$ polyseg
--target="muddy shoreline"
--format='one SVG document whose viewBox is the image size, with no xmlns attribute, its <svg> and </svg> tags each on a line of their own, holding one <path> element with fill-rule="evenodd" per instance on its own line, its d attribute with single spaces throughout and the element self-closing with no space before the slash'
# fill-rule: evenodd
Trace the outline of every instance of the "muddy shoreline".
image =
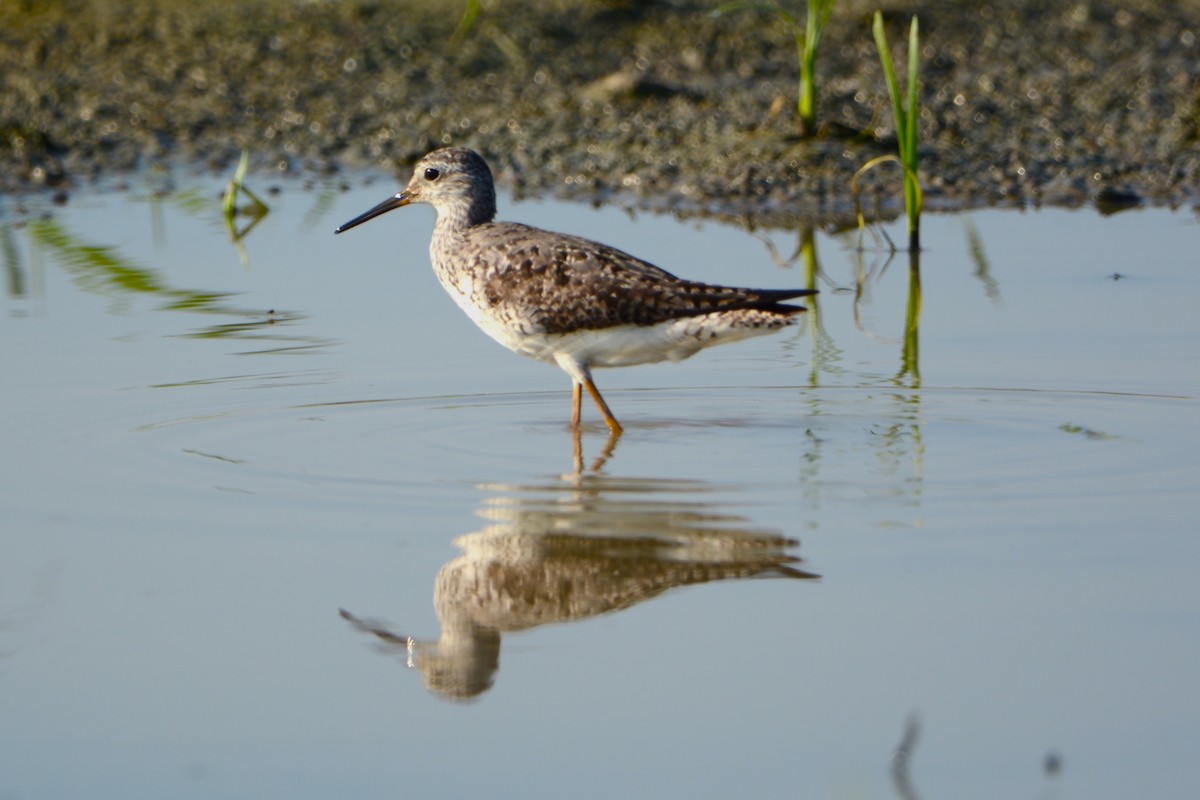
<svg viewBox="0 0 1200 800">
<path fill-rule="evenodd" d="M 857 167 L 892 148 L 892 120 L 868 21 L 875 4 L 843 2 L 836 7 L 818 58 L 820 136 L 802 137 L 795 112 L 798 65 L 792 34 L 771 16 L 750 10 L 713 16 L 717 2 L 486 2 L 466 36 L 452 38 L 465 3 L 309 2 L 274 0 L 117 3 L 101 2 L 8 3 L 0 13 L 0 191 L 8 194 L 55 193 L 66 202 L 73 191 L 152 170 L 231 169 L 242 149 L 249 151 L 257 177 L 288 175 L 353 181 L 361 175 L 398 172 L 431 148 L 452 143 L 476 147 L 490 160 L 501 183 L 521 194 L 549 194 L 709 216 L 804 215 L 818 221 L 844 217 L 851 206 L 850 179 Z M 1116 2 L 1054 3 L 1008 0 L 982 5 L 954 2 L 883 5 L 894 52 L 902 60 L 909 16 L 919 13 L 922 37 L 921 173 L 929 207 L 951 209 L 996 205 L 1078 205 L 1100 201 L 1190 206 L 1200 200 L 1200 3 L 1190 0 L 1159 11 L 1131 10 Z M 901 204 L 897 170 L 883 167 L 867 177 L 867 195 L 887 214 Z"/>
</svg>

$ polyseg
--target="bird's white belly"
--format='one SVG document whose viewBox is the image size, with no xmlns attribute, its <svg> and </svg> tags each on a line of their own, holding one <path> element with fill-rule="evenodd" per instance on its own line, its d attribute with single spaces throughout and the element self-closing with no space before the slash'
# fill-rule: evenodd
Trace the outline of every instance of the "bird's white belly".
<svg viewBox="0 0 1200 800">
<path fill-rule="evenodd" d="M 768 327 L 732 326 L 711 318 L 717 315 L 704 316 L 670 321 L 648 326 L 627 325 L 557 334 L 520 334 L 504 326 L 476 320 L 482 329 L 499 342 L 515 352 L 540 361 L 562 364 L 563 359 L 593 367 L 621 367 L 665 361 L 681 361 L 710 346 L 735 341 L 770 332 L 782 325 Z"/>
</svg>

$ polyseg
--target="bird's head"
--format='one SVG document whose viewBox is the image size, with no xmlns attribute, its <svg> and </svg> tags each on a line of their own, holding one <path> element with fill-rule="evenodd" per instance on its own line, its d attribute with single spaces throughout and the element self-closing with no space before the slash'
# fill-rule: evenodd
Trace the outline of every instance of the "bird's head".
<svg viewBox="0 0 1200 800">
<path fill-rule="evenodd" d="M 468 148 L 454 147 L 436 150 L 420 159 L 406 188 L 364 213 L 337 228 L 334 233 L 340 233 L 395 208 L 415 203 L 424 203 L 434 206 L 438 213 L 439 223 L 454 226 L 469 226 L 491 221 L 495 217 L 496 205 L 494 185 L 491 172 L 487 164 L 479 154 Z"/>
</svg>

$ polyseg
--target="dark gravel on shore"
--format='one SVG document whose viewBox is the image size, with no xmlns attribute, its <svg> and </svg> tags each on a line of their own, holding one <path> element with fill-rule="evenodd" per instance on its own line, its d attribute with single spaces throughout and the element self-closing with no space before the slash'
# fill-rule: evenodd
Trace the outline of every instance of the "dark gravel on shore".
<svg viewBox="0 0 1200 800">
<path fill-rule="evenodd" d="M 61 198 L 94 182 L 154 168 L 229 170 L 244 147 L 258 172 L 351 179 L 366 169 L 400 170 L 431 148 L 451 143 L 474 146 L 488 157 L 502 182 L 524 193 L 551 193 L 702 214 L 845 216 L 854 170 L 894 146 L 890 106 L 870 31 L 871 5 L 845 0 L 836 7 L 819 55 L 821 136 L 802 138 L 795 113 L 798 62 L 791 33 L 770 15 L 750 10 L 712 16 L 717 3 L 518 0 L 486 1 L 472 29 L 457 42 L 451 39 L 465 2 L 246 0 L 241 2 L 32 2 L 0 4 L 0 192 L 58 191 Z M 1123 2 L 954 1 L 883 5 L 894 54 L 902 65 L 909 16 L 921 17 L 921 174 L 931 208 L 961 208 L 1000 203 L 1074 205 L 1094 201 L 1193 204 L 1200 189 L 1200 1 L 1130 6 Z M 884 166 L 867 176 L 871 196 L 894 212 L 902 201 L 898 169 Z M 803 6 L 785 1 L 802 19 Z"/>
</svg>

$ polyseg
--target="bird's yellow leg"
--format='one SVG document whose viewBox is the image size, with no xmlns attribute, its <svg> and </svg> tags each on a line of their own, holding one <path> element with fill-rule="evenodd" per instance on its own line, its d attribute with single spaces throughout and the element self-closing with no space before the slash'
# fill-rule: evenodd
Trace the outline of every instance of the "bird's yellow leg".
<svg viewBox="0 0 1200 800">
<path fill-rule="evenodd" d="M 584 384 L 604 419 L 610 430 L 611 434 L 618 435 L 622 433 L 623 429 L 612 413 L 593 382 L 590 377 L 584 377 Z"/>
<path fill-rule="evenodd" d="M 573 383 L 572 406 L 571 427 L 577 429 L 580 423 L 581 417 L 581 405 L 582 385 L 577 381 Z"/>
</svg>

